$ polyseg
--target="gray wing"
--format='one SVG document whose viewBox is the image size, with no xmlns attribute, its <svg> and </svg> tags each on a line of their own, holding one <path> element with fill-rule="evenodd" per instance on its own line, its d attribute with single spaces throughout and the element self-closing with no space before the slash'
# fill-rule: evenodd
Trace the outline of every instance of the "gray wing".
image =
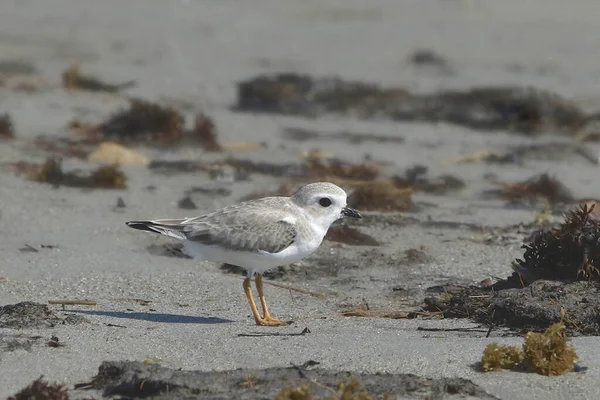
<svg viewBox="0 0 600 400">
<path fill-rule="evenodd" d="M 217 245 L 240 251 L 277 253 L 282 251 L 291 245 L 297 236 L 297 230 L 293 223 L 288 222 L 289 214 L 283 204 L 273 204 L 273 207 L 267 207 L 264 202 L 257 200 L 233 205 L 200 217 L 181 220 L 162 220 L 152 221 L 152 230 L 170 236 L 201 243 L 207 245 Z"/>
</svg>

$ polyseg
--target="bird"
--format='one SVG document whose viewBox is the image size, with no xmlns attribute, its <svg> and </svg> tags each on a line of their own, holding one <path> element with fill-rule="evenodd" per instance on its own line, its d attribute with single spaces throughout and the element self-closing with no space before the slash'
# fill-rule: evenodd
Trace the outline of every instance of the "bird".
<svg viewBox="0 0 600 400">
<path fill-rule="evenodd" d="M 263 288 L 262 274 L 270 269 L 302 260 L 317 250 L 331 225 L 344 217 L 362 218 L 362 213 L 347 206 L 347 193 L 337 185 L 327 182 L 315 182 L 304 185 L 289 197 L 279 196 L 266 197 L 230 205 L 201 216 L 189 218 L 129 221 L 125 223 L 130 228 L 153 233 L 157 233 L 182 242 L 187 254 L 196 259 L 230 264 L 241 267 L 246 270 L 246 276 L 243 282 L 243 288 L 256 323 L 260 326 L 281 326 L 290 323 L 273 317 L 268 309 Z M 251 281 L 253 275 L 263 313 L 261 317 L 252 294 Z"/>
</svg>

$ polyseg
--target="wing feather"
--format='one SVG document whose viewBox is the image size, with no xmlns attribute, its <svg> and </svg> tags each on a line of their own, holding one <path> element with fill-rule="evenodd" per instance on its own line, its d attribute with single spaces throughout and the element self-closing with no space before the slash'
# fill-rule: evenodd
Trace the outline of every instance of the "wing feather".
<svg viewBox="0 0 600 400">
<path fill-rule="evenodd" d="M 277 253 L 282 251 L 294 243 L 298 233 L 293 219 L 289 216 L 290 206 L 281 198 L 271 198 L 272 207 L 266 207 L 265 199 L 256 200 L 229 206 L 203 216 L 193 218 L 149 221 L 144 222 L 150 230 L 169 236 L 209 245 L 214 245 L 240 251 Z"/>
</svg>

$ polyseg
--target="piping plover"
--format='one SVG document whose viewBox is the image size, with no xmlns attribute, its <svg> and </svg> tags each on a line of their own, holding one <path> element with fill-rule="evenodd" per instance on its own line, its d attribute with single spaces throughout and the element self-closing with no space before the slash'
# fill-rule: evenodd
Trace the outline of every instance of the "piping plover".
<svg viewBox="0 0 600 400">
<path fill-rule="evenodd" d="M 331 183 L 319 182 L 305 185 L 290 197 L 267 197 L 235 204 L 198 217 L 177 219 L 164 219 L 148 221 L 131 221 L 126 223 L 130 228 L 157 233 L 182 241 L 188 254 L 198 259 L 235 265 L 245 268 L 248 275 L 242 284 L 257 325 L 272 326 L 284 325 L 288 323 L 272 317 L 266 305 L 262 282 L 262 273 L 275 267 L 298 261 L 308 256 L 318 249 L 331 224 L 343 217 L 362 218 L 361 213 L 347 206 L 347 196 L 343 189 Z M 255 283 L 263 311 L 263 317 L 259 314 L 251 290 L 250 279 L 256 273 Z"/>
</svg>

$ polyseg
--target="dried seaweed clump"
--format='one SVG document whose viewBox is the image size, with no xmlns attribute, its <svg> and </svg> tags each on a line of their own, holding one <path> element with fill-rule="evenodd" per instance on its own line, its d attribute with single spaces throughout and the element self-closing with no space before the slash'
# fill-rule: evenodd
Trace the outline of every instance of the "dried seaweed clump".
<svg viewBox="0 0 600 400">
<path fill-rule="evenodd" d="M 463 189 L 466 185 L 463 180 L 454 176 L 446 174 L 431 178 L 427 176 L 428 168 L 422 165 L 414 165 L 406 170 L 404 176 L 396 176 L 393 178 L 397 187 L 400 188 L 406 188 L 411 187 L 415 191 L 419 191 L 434 194 L 441 195 L 451 191 L 455 191 Z"/>
<path fill-rule="evenodd" d="M 522 349 L 514 346 L 500 345 L 493 343 L 488 345 L 487 345 L 484 351 L 481 362 L 481 368 L 485 371 L 512 370 L 516 369 L 522 365 L 524 356 Z"/>
<path fill-rule="evenodd" d="M 286 386 L 279 392 L 275 398 L 275 400 L 317 400 L 311 393 L 311 387 L 310 383 L 305 385 L 298 386 L 296 387 Z"/>
<path fill-rule="evenodd" d="M 379 176 L 380 169 L 378 164 L 373 162 L 367 162 L 355 164 L 332 158 L 327 160 L 323 157 L 315 152 L 311 152 L 306 158 L 304 164 L 305 174 L 305 178 L 312 178 L 326 180 L 334 178 L 350 180 L 370 181 L 375 179 Z"/>
<path fill-rule="evenodd" d="M 52 384 L 42 381 L 42 377 L 38 379 L 14 395 L 7 398 L 7 400 L 68 400 L 69 398 L 66 388 L 62 385 Z"/>
<path fill-rule="evenodd" d="M 522 247 L 526 249 L 522 259 L 515 260 L 514 269 L 527 283 L 539 279 L 564 280 L 587 280 L 600 276 L 600 270 L 597 265 L 600 261 L 600 222 L 590 216 L 595 206 L 585 204 L 577 209 L 569 211 L 565 217 L 565 221 L 558 228 L 537 232 L 531 242 Z"/>
<path fill-rule="evenodd" d="M 90 182 L 91 186 L 101 188 L 126 189 L 126 182 L 127 178 L 125 174 L 120 170 L 118 166 L 112 165 L 102 166 L 92 172 L 90 176 Z"/>
<path fill-rule="evenodd" d="M 511 346 L 504 346 L 493 343 L 488 345 L 484 351 L 481 362 L 482 371 L 511 370 L 524 370 L 548 376 L 562 375 L 573 370 L 574 365 L 578 358 L 574 348 L 568 344 L 569 340 L 564 331 L 566 327 L 561 323 L 554 323 L 544 333 L 528 332 L 522 348 Z"/>
<path fill-rule="evenodd" d="M 131 87 L 135 85 L 134 81 L 117 84 L 109 84 L 101 81 L 96 78 L 89 76 L 85 76 L 81 74 L 79 66 L 74 65 L 63 71 L 62 76 L 63 86 L 68 90 L 81 90 L 94 91 L 117 92 L 123 89 Z"/>
<path fill-rule="evenodd" d="M 400 189 L 392 181 L 384 180 L 377 181 L 359 183 L 354 186 L 353 190 L 348 199 L 348 203 L 360 210 L 365 211 L 407 211 L 412 207 L 411 188 Z"/>
<path fill-rule="evenodd" d="M 568 344 L 569 339 L 564 332 L 565 326 L 561 323 L 555 323 L 548 328 L 544 333 L 531 332 L 527 333 L 523 347 L 524 357 L 524 365 L 529 370 L 543 375 L 552 376 L 560 375 L 573 370 L 574 364 L 578 358 L 574 348 Z"/>
<path fill-rule="evenodd" d="M 14 127 L 10 117 L 8 114 L 4 114 L 0 115 L 0 139 L 10 139 L 14 138 L 15 134 L 14 133 Z"/>
<path fill-rule="evenodd" d="M 43 165 L 33 168 L 29 174 L 29 179 L 38 182 L 53 184 L 55 187 L 64 186 L 86 188 L 125 189 L 126 185 L 127 177 L 117 165 L 101 166 L 86 176 L 75 171 L 71 172 L 63 172 L 60 160 L 53 158 L 49 158 Z"/>
<path fill-rule="evenodd" d="M 349 245 L 364 246 L 379 246 L 382 244 L 371 236 L 362 232 L 355 228 L 345 225 L 338 225 L 330 227 L 325 237 L 325 240 Z"/>
<path fill-rule="evenodd" d="M 179 142 L 182 138 L 185 120 L 183 116 L 173 108 L 166 107 L 143 100 L 133 99 L 128 109 L 119 111 L 98 127 L 99 130 L 105 137 L 126 142 L 130 141 L 151 140 L 169 144 Z"/>
<path fill-rule="evenodd" d="M 234 110 L 315 117 L 327 114 L 345 115 L 363 119 L 380 119 L 431 122 L 446 122 L 483 131 L 494 131 L 503 130 L 531 134 L 554 129 L 565 132 L 575 133 L 589 120 L 577 104 L 554 93 L 530 87 L 497 86 L 477 87 L 464 91 L 446 91 L 429 94 L 418 94 L 401 87 L 384 88 L 370 83 L 343 80 L 331 77 L 313 77 L 288 73 L 267 76 L 263 75 L 238 83 L 237 103 Z M 431 55 L 421 55 L 416 60 L 439 64 Z"/>
<path fill-rule="evenodd" d="M 527 202 L 532 203 L 540 198 L 547 200 L 551 205 L 560 202 L 571 202 L 573 198 L 568 188 L 562 182 L 546 173 L 540 175 L 532 177 L 522 182 L 510 183 L 503 183 L 502 196 L 512 202 Z"/>
<path fill-rule="evenodd" d="M 210 118 L 203 114 L 199 114 L 195 120 L 194 128 L 192 132 L 193 138 L 199 141 L 206 151 L 213 152 L 217 152 L 222 151 L 222 146 L 218 143 L 216 129 L 214 122 Z"/>
<path fill-rule="evenodd" d="M 373 400 L 376 398 L 366 390 L 357 377 L 352 376 L 348 382 L 340 382 L 336 391 L 335 391 L 326 399 L 331 400 Z M 311 384 L 294 387 L 284 387 L 275 398 L 275 400 L 313 400 L 317 399 L 311 394 Z M 393 398 L 387 393 L 385 393 L 383 398 L 386 400 Z"/>
</svg>

